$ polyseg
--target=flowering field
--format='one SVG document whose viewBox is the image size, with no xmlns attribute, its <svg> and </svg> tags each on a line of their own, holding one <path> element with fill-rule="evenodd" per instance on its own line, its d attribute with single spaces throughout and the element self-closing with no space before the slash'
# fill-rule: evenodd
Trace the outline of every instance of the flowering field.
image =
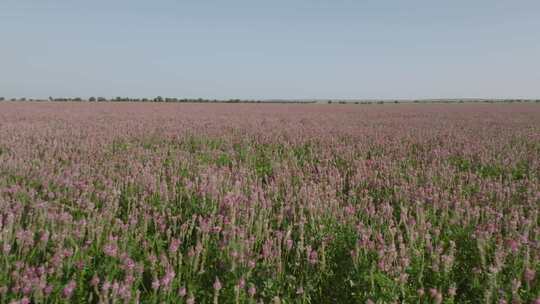
<svg viewBox="0 0 540 304">
<path fill-rule="evenodd" d="M 540 303 L 540 106 L 532 104 L 378 105 L 295 105 L 20 103 L 0 103 L 0 303 L 138 303 Z"/>
</svg>

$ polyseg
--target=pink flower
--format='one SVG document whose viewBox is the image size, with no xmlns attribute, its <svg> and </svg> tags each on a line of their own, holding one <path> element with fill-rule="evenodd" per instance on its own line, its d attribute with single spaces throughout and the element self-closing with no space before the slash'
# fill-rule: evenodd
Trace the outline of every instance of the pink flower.
<svg viewBox="0 0 540 304">
<path fill-rule="evenodd" d="M 516 253 L 519 249 L 519 244 L 516 240 L 512 239 L 511 239 L 507 241 L 507 245 L 513 253 Z"/>
<path fill-rule="evenodd" d="M 181 245 L 181 241 L 178 239 L 172 239 L 169 246 L 169 253 L 173 254 L 177 252 L 180 245 Z"/>
<path fill-rule="evenodd" d="M 47 295 L 51 294 L 53 290 L 53 286 L 49 284 L 48 285 L 47 284 L 43 290 L 44 294 Z"/>
<path fill-rule="evenodd" d="M 123 264 L 124 270 L 129 271 L 133 270 L 134 269 L 136 265 L 135 261 L 128 257 L 127 256 L 124 260 Z"/>
<path fill-rule="evenodd" d="M 443 297 L 441 293 L 437 293 L 434 298 L 434 302 L 437 304 L 438 304 L 442 303 Z"/>
<path fill-rule="evenodd" d="M 71 298 L 72 295 L 76 287 L 76 282 L 72 280 L 64 287 L 62 294 L 64 298 Z"/>
<path fill-rule="evenodd" d="M 99 276 L 96 273 L 92 278 L 90 284 L 91 282 L 91 285 L 95 287 L 98 286 L 98 285 L 100 282 Z"/>
<path fill-rule="evenodd" d="M 111 287 L 111 283 L 107 280 L 103 283 L 102 287 L 102 291 L 105 293 L 107 293 Z"/>
<path fill-rule="evenodd" d="M 286 242 L 286 248 L 289 250 L 291 250 L 293 246 L 294 243 L 292 239 L 287 239 Z"/>
<path fill-rule="evenodd" d="M 254 297 L 255 293 L 256 293 L 256 289 L 254 285 L 252 283 L 248 290 L 248 295 L 249 293 L 250 297 Z"/>
<path fill-rule="evenodd" d="M 248 267 L 250 268 L 254 268 L 256 266 L 256 262 L 254 260 L 250 260 L 249 262 L 248 260 Z"/>
<path fill-rule="evenodd" d="M 116 257 L 118 254 L 118 247 L 114 244 L 108 244 L 104 246 L 103 250 L 105 254 L 111 257 Z"/>
<path fill-rule="evenodd" d="M 6 255 L 10 253 L 11 249 L 11 245 L 7 243 L 4 243 L 3 246 L 3 251 L 5 255 L 6 253 Z"/>
<path fill-rule="evenodd" d="M 244 278 L 240 278 L 239 283 L 238 281 L 238 286 L 241 290 L 242 289 L 245 287 L 245 282 Z"/>
<path fill-rule="evenodd" d="M 175 273 L 172 269 L 169 269 L 166 273 L 164 277 L 163 277 L 161 281 L 161 285 L 165 287 L 169 286 L 169 285 L 174 278 L 176 274 Z"/>
<path fill-rule="evenodd" d="M 215 283 L 214 281 L 213 286 L 214 290 L 219 291 L 222 287 L 222 285 L 218 278 L 216 276 Z"/>
<path fill-rule="evenodd" d="M 318 253 L 316 251 L 312 251 L 310 254 L 309 263 L 313 265 L 317 264 L 318 262 Z"/>
<path fill-rule="evenodd" d="M 79 260 L 76 264 L 76 266 L 79 270 L 83 270 L 83 269 L 85 265 L 84 261 L 83 260 Z"/>
<path fill-rule="evenodd" d="M 532 282 L 535 278 L 536 275 L 535 270 L 528 268 L 524 270 L 524 280 L 528 283 Z"/>
<path fill-rule="evenodd" d="M 182 298 L 183 297 L 187 294 L 187 291 L 185 287 L 181 287 L 179 290 L 179 294 Z"/>
</svg>

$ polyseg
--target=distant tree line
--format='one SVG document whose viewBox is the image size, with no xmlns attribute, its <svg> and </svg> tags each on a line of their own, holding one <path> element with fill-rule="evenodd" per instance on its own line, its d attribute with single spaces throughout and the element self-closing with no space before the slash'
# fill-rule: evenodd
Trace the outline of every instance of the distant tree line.
<svg viewBox="0 0 540 304">
<path fill-rule="evenodd" d="M 15 98 L 7 99 L 4 97 L 0 97 L 0 101 L 38 101 L 42 102 L 46 101 L 57 102 L 166 102 L 173 103 L 171 102 L 208 103 L 260 103 L 264 101 L 258 100 L 229 99 L 225 100 L 212 99 L 196 98 L 175 98 L 158 96 L 154 98 L 143 98 L 121 97 L 120 96 L 112 98 L 100 97 L 95 97 L 93 96 L 86 99 L 79 97 L 53 97 L 51 96 L 46 99 L 28 99 L 24 97 Z"/>
<path fill-rule="evenodd" d="M 55 98 L 49 97 L 50 102 L 51 101 L 63 102 L 67 101 L 76 102 L 80 101 L 97 102 L 159 102 L 176 103 L 180 102 L 189 103 L 251 103 L 259 103 L 263 101 L 258 100 L 246 100 L 236 99 L 220 100 L 216 99 L 190 98 L 185 98 L 165 97 L 159 96 L 152 98 L 142 98 L 124 97 L 118 96 L 113 98 L 97 97 L 92 96 L 85 100 L 78 97 L 72 98 Z"/>
<path fill-rule="evenodd" d="M 41 101 L 62 102 L 148 102 L 171 103 L 264 103 L 311 103 L 316 101 L 289 101 L 285 100 L 281 101 L 271 101 L 239 99 L 216 99 L 194 98 L 187 98 L 165 97 L 159 96 L 152 98 L 143 98 L 123 97 L 119 96 L 111 98 L 92 96 L 86 99 L 79 97 L 55 97 L 49 96 L 47 100 L 43 99 L 27 99 L 23 97 L 9 99 L 12 101 Z M 0 97 L 0 101 L 5 101 L 4 97 Z"/>
<path fill-rule="evenodd" d="M 0 97 L 0 102 L 7 101 L 23 101 L 41 102 L 45 101 L 64 102 L 145 102 L 168 103 L 288 103 L 299 103 L 303 104 L 316 103 L 339 104 L 360 104 L 364 105 L 375 104 L 383 104 L 394 103 L 392 104 L 405 103 L 425 104 L 434 103 L 510 103 L 533 102 L 540 103 L 540 99 L 433 99 L 411 100 L 329 100 L 325 101 L 319 100 L 255 100 L 233 99 L 222 100 L 218 99 L 190 98 L 165 97 L 159 96 L 151 98 L 113 97 L 115 98 L 97 97 L 92 96 L 86 99 L 79 97 L 55 97 L 49 96 L 48 99 L 40 99 L 20 97 L 18 98 L 10 98 Z"/>
</svg>

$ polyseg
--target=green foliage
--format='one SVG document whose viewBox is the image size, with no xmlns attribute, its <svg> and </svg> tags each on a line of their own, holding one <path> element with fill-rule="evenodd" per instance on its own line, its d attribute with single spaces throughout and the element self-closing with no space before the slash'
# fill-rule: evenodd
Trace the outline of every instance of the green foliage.
<svg viewBox="0 0 540 304">
<path fill-rule="evenodd" d="M 216 160 L 216 164 L 221 167 L 232 167 L 233 163 L 232 159 L 230 157 L 227 153 L 221 153 Z"/>
<path fill-rule="evenodd" d="M 478 173 L 481 178 L 498 178 L 504 175 L 504 171 L 503 168 L 497 165 L 489 164 L 485 164 L 483 165 L 479 165 L 477 169 L 477 175 Z"/>
<path fill-rule="evenodd" d="M 125 140 L 120 138 L 116 138 L 118 139 L 114 139 L 111 145 L 110 149 L 112 153 L 113 154 L 117 154 L 125 152 L 130 148 L 130 144 Z"/>
<path fill-rule="evenodd" d="M 473 167 L 470 161 L 467 159 L 463 157 L 459 156 L 451 156 L 449 159 L 450 164 L 454 166 L 458 171 L 462 172 L 466 172 L 470 171 Z"/>
<path fill-rule="evenodd" d="M 354 302 L 354 290 L 359 288 L 362 289 L 362 286 L 355 286 L 350 283 L 354 276 L 353 267 L 350 250 L 354 248 L 357 237 L 353 227 L 343 226 L 336 226 L 331 229 L 332 240 L 328 245 L 327 250 L 328 254 L 327 261 L 327 267 L 322 276 L 319 298 L 315 299 L 315 303 L 350 303 Z"/>
<path fill-rule="evenodd" d="M 272 177 L 274 172 L 273 169 L 271 156 L 267 150 L 263 147 L 259 147 L 253 156 L 253 164 L 256 176 L 260 178 L 264 183 L 268 183 L 270 178 Z"/>
<path fill-rule="evenodd" d="M 520 160 L 516 165 L 511 171 L 511 176 L 512 180 L 520 180 L 528 178 L 530 174 L 530 165 L 528 161 L 526 160 Z"/>
</svg>

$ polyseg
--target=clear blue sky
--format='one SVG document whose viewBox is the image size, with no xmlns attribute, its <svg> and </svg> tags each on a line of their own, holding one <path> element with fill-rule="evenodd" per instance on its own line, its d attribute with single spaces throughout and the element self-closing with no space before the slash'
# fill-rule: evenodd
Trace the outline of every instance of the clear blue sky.
<svg viewBox="0 0 540 304">
<path fill-rule="evenodd" d="M 432 0 L 370 1 L 238 0 L 218 1 L 64 0 L 0 0 L 0 96 L 13 97 L 82 96 L 152 96 L 227 98 L 418 98 L 441 97 L 507 97 L 540 98 L 540 1 L 464 0 L 440 1 Z"/>
</svg>

